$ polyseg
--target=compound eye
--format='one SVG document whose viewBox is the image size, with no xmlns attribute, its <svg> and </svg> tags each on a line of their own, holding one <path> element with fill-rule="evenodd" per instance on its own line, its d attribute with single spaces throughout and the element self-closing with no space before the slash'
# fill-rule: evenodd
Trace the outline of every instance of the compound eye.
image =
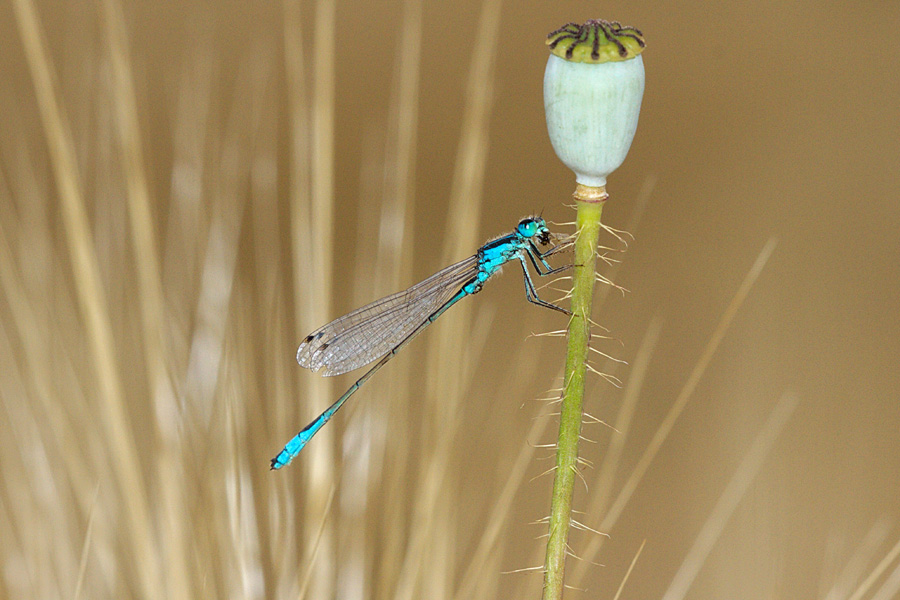
<svg viewBox="0 0 900 600">
<path fill-rule="evenodd" d="M 537 223 L 532 219 L 523 219 L 518 225 L 517 229 L 520 234 L 525 237 L 532 237 L 536 235 L 538 231 Z"/>
</svg>

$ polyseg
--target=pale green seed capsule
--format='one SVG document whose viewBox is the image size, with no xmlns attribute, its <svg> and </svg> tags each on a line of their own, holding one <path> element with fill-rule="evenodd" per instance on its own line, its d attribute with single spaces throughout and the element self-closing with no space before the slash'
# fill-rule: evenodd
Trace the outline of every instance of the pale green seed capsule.
<svg viewBox="0 0 900 600">
<path fill-rule="evenodd" d="M 589 20 L 583 25 L 569 24 L 549 35 L 547 43 L 551 50 L 544 77 L 544 95 L 546 119 L 552 145 L 560 160 L 575 172 L 577 183 L 594 187 L 605 186 L 607 176 L 623 163 L 636 131 L 644 86 L 644 70 L 640 52 L 644 49 L 643 35 L 636 29 L 600 20 Z"/>
</svg>

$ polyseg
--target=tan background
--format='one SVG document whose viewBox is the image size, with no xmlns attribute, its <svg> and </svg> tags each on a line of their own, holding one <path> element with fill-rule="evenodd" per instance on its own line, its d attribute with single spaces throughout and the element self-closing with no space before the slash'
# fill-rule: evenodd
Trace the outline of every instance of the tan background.
<svg viewBox="0 0 900 600">
<path fill-rule="evenodd" d="M 328 9 L 306 2 L 298 9 L 303 52 L 285 57 L 285 5 L 278 3 L 38 3 L 36 7 L 72 149 L 98 269 L 118 394 L 103 395 L 92 328 L 86 322 L 52 147 L 55 130 L 42 119 L 18 17 L 32 4 L 19 0 L 0 4 L 0 197 L 4 275 L 0 312 L 0 597 L 296 597 L 311 572 L 310 597 L 453 597 L 475 572 L 477 597 L 538 597 L 541 575 L 502 573 L 539 565 L 549 498 L 549 449 L 537 449 L 507 497 L 500 496 L 517 455 L 552 439 L 553 420 L 542 433 L 528 434 L 562 363 L 562 341 L 526 336 L 563 327 L 560 316 L 526 304 L 516 267 L 452 312 L 375 378 L 287 470 L 269 474 L 266 462 L 287 438 L 354 380 L 348 375 L 330 387 L 292 362 L 297 342 L 314 327 L 373 298 L 418 281 L 534 211 L 558 223 L 571 220 L 572 175 L 554 157 L 544 126 L 541 91 L 546 33 L 567 22 L 601 17 L 636 26 L 646 34 L 646 90 L 638 132 L 627 161 L 610 179 L 605 224 L 629 228 L 644 189 L 647 202 L 615 280 L 630 293 L 609 295 L 595 317 L 621 344 L 598 340 L 597 348 L 631 363 L 654 316 L 663 320 L 611 492 L 615 497 L 688 379 L 745 275 L 771 236 L 779 243 L 621 517 L 586 569 L 570 559 L 571 598 L 612 598 L 642 540 L 647 542 L 621 597 L 654 599 L 665 594 L 725 488 L 783 393 L 794 393 L 799 404 L 733 510 L 713 528 L 717 537 L 688 591 L 689 598 L 848 598 L 900 539 L 900 202 L 900 5 L 896 2 L 633 3 L 533 2 L 427 2 L 406 16 L 422 27 L 407 116 L 413 135 L 398 134 L 398 68 L 404 18 L 403 2 L 338 2 L 332 35 L 314 38 Z M 333 296 L 329 299 L 292 257 L 291 220 L 311 189 L 297 176 L 313 164 L 313 197 L 334 200 L 334 248 L 302 246 L 310 261 L 334 265 Z M 146 192 L 162 292 L 158 321 L 142 325 L 142 286 L 128 200 Z M 575 507 L 587 510 L 613 431 L 595 424 L 585 426 L 587 460 Z M 402 200 L 411 226 L 398 254 L 413 261 L 397 267 L 382 206 L 396 196 L 397 177 L 411 185 Z M 333 114 L 333 150 L 289 118 L 315 99 Z M 118 112 L 134 102 L 144 185 L 123 158 Z M 599 419 L 615 422 L 624 393 L 598 378 L 590 387 L 585 407 Z M 894 555 L 860 597 L 897 598 L 898 561 Z M 334 60 L 334 100 L 320 92 L 328 62 L 312 65 L 320 48 Z M 398 140 L 413 141 L 410 177 L 397 175 Z M 123 59 L 135 89 L 122 97 L 111 55 Z M 136 462 L 129 467 L 111 431 L 118 424 L 131 440 Z M 121 19 L 124 46 L 110 52 L 109 6 Z M 486 558 L 467 570 L 491 524 L 500 527 Z M 586 552 L 595 534 L 577 532 L 570 543 L 575 554 Z M 464 117 L 480 96 L 488 110 L 483 121 Z M 316 537 L 332 484 L 337 492 L 320 539 Z M 465 206 L 473 220 L 456 229 L 449 222 Z M 464 165 L 467 138 L 484 158 Z M 304 79 L 292 88 L 285 71 L 301 66 Z M 123 408 L 122 420 L 110 422 L 109 401 Z M 479 30 L 488 51 L 472 61 Z M 579 517 L 597 529 L 605 514 Z M 162 333 L 159 348 L 148 344 L 148 332 Z M 320 235 L 322 219 L 302 222 Z M 614 371 L 627 384 L 631 366 Z M 297 309 L 313 302 L 316 318 Z"/>
</svg>

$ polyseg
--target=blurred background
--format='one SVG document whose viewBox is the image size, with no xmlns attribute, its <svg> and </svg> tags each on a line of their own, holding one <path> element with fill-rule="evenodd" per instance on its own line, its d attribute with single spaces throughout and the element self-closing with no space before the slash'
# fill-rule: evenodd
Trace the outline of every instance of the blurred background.
<svg viewBox="0 0 900 600">
<path fill-rule="evenodd" d="M 536 212 L 571 232 L 573 176 L 552 154 L 543 118 L 542 87 L 546 34 L 572 20 L 613 19 L 644 31 L 647 83 L 640 123 L 629 158 L 610 178 L 603 222 L 634 237 L 602 236 L 610 262 L 598 269 L 628 293 L 598 284 L 595 348 L 594 367 L 622 384 L 594 375 L 586 399 L 582 477 L 574 502 L 584 529 L 573 531 L 567 571 L 570 598 L 613 598 L 627 576 L 620 598 L 900 598 L 900 242 L 900 59 L 898 2 L 821 3 L 585 2 L 158 2 L 8 0 L 0 9 L 0 598 L 537 598 L 540 593 L 559 385 L 564 349 L 562 316 L 527 304 L 516 268 L 452 310 L 373 379 L 286 470 L 269 472 L 269 459 L 359 375 L 325 379 L 295 365 L 296 345 L 314 328 L 377 297 L 408 287 Z M 541 294 L 557 299 L 568 282 L 558 281 Z"/>
</svg>

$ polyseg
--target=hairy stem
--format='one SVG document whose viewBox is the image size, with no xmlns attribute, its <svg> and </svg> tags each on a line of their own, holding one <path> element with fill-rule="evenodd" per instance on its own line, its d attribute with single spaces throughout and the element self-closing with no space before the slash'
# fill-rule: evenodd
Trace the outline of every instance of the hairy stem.
<svg viewBox="0 0 900 600">
<path fill-rule="evenodd" d="M 582 422 L 582 410 L 586 365 L 590 335 L 590 321 L 595 271 L 595 260 L 602 208 L 606 195 L 605 189 L 579 185 L 575 193 L 577 204 L 575 259 L 571 305 L 572 316 L 569 325 L 564 388 L 557 445 L 556 469 L 551 504 L 547 550 L 545 564 L 543 600 L 560 600 L 563 594 L 565 561 L 572 508 L 572 500 L 577 468 L 578 444 Z"/>
</svg>

